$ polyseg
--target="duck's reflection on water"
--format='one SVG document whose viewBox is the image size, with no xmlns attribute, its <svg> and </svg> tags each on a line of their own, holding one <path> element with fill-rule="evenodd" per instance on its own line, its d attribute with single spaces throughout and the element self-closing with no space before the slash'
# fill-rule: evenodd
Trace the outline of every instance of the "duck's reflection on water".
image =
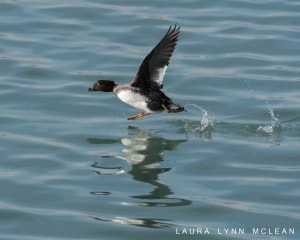
<svg viewBox="0 0 300 240">
<path fill-rule="evenodd" d="M 154 189 L 147 194 L 139 195 L 138 193 L 130 197 L 142 200 L 142 201 L 127 204 L 133 205 L 162 206 L 179 206 L 191 204 L 191 201 L 185 199 L 172 197 L 173 192 L 167 184 L 163 183 L 159 180 L 159 175 L 166 172 L 170 171 L 171 168 L 167 167 L 163 167 L 159 164 L 164 160 L 164 151 L 173 151 L 177 149 L 180 144 L 188 141 L 185 139 L 176 140 L 166 139 L 156 134 L 154 134 L 148 131 L 144 131 L 136 127 L 128 127 L 128 136 L 119 140 L 89 139 L 87 141 L 94 144 L 113 144 L 120 142 L 124 147 L 122 150 L 122 156 L 110 156 L 120 158 L 124 159 L 132 168 L 127 172 L 132 175 L 133 179 L 137 181 L 153 185 Z M 125 172 L 124 168 L 120 167 L 102 167 L 97 162 L 92 165 L 94 171 L 98 174 L 117 174 Z M 94 192 L 91 194 L 99 194 L 99 192 Z M 109 157 L 106 154 L 104 157 Z"/>
</svg>

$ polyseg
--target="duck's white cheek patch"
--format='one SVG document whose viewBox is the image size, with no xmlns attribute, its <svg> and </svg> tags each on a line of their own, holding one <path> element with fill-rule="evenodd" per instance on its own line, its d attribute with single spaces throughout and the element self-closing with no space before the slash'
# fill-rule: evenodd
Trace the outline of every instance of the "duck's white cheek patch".
<svg viewBox="0 0 300 240">
<path fill-rule="evenodd" d="M 148 108 L 144 97 L 138 93 L 128 90 L 122 90 L 117 93 L 117 97 L 123 102 L 131 106 L 146 112 L 151 113 L 152 111 Z"/>
</svg>

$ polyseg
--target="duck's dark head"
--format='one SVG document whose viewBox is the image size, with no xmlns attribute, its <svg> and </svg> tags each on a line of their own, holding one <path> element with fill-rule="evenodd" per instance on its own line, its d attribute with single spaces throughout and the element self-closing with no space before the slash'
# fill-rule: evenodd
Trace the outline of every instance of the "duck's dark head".
<svg viewBox="0 0 300 240">
<path fill-rule="evenodd" d="M 108 80 L 98 80 L 93 84 L 94 85 L 86 90 L 89 91 L 99 91 L 108 92 L 112 92 L 114 88 L 116 85 L 114 81 Z"/>
</svg>

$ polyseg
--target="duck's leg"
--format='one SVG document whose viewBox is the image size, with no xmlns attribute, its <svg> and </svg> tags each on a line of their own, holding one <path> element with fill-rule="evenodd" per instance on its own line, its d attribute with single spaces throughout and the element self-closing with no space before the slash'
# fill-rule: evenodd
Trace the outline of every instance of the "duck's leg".
<svg viewBox="0 0 300 240">
<path fill-rule="evenodd" d="M 142 112 L 140 113 L 139 113 L 130 117 L 128 117 L 128 120 L 136 120 L 150 113 L 145 112 Z"/>
<path fill-rule="evenodd" d="M 173 103 L 172 104 L 178 107 L 176 108 L 178 109 L 174 109 L 168 108 L 163 104 L 161 105 L 164 109 L 166 112 L 171 113 L 176 113 L 185 111 L 187 110 L 183 109 L 185 108 L 177 104 Z"/>
</svg>

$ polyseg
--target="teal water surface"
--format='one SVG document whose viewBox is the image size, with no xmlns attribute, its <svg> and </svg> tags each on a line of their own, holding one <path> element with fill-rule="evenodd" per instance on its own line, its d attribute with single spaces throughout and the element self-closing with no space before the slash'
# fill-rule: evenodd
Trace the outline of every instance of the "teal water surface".
<svg viewBox="0 0 300 240">
<path fill-rule="evenodd" d="M 40 1 L 36 0 L 10 1 L 0 2 L 0 98 L 1 102 L 0 133 L 1 160 L 0 165 L 0 239 L 10 240 L 37 239 L 199 239 L 203 240 L 238 239 L 273 240 L 300 239 L 300 161 L 300 91 L 300 4 L 299 0 L 237 1 L 133 1 Z M 127 117 L 139 111 L 121 103 L 112 93 L 86 92 L 96 79 L 113 79 L 120 84 L 130 82 L 142 60 L 166 32 L 169 26 L 176 23 L 181 26 L 181 34 L 165 78 L 164 90 L 173 100 L 186 108 L 188 112 L 175 114 L 160 113 L 147 116 L 137 121 L 128 121 Z"/>
</svg>

